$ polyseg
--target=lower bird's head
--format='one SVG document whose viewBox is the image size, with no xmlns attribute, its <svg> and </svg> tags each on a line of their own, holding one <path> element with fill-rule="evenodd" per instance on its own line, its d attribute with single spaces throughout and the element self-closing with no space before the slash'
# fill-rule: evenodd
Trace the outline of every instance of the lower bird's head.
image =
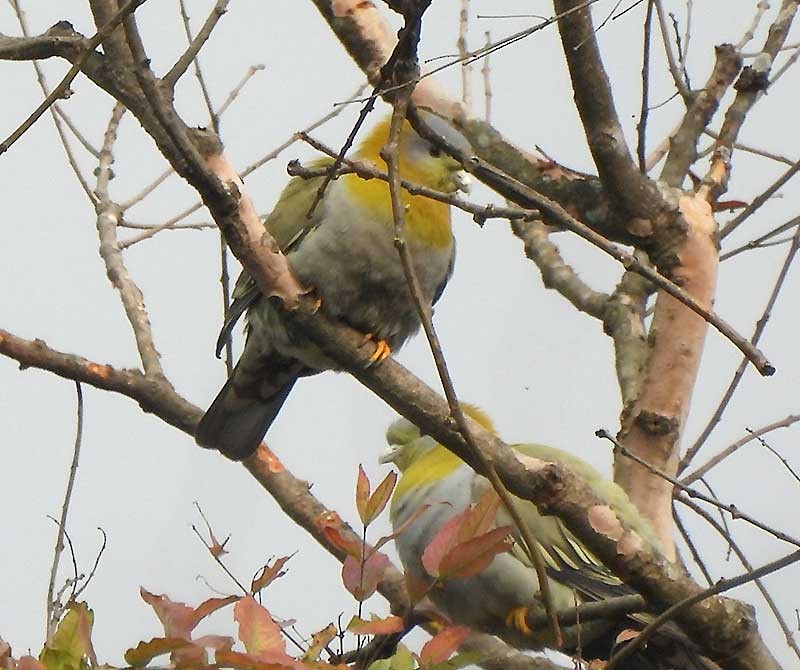
<svg viewBox="0 0 800 670">
<path fill-rule="evenodd" d="M 399 136 L 398 159 L 401 177 L 411 182 L 448 193 L 469 190 L 469 177 L 458 161 L 454 159 L 417 134 L 408 121 L 404 120 Z M 388 141 L 391 115 L 375 126 L 359 147 L 356 157 L 370 161 L 381 167 L 385 167 L 385 162 L 381 156 L 381 151 Z M 468 154 L 473 152 L 467 139 L 446 120 L 430 112 L 420 110 L 420 115 L 427 125 L 449 143 Z"/>
<path fill-rule="evenodd" d="M 383 464 L 394 463 L 401 472 L 405 471 L 412 463 L 433 449 L 440 446 L 432 437 L 423 434 L 417 426 L 407 419 L 400 417 L 391 424 L 387 431 L 386 436 L 388 446 L 378 461 Z M 476 406 L 470 404 L 462 403 L 462 408 L 467 415 L 491 433 L 495 433 L 495 429 L 491 420 L 485 412 Z"/>
</svg>

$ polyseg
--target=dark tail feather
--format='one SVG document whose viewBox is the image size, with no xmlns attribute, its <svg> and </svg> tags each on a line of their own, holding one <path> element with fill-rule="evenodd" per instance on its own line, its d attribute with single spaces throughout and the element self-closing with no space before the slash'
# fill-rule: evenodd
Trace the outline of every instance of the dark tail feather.
<svg viewBox="0 0 800 670">
<path fill-rule="evenodd" d="M 644 647 L 639 649 L 620 666 L 620 670 L 720 670 L 719 666 L 700 654 L 696 646 L 680 631 L 675 626 L 674 630 L 665 631 L 664 635 L 655 635 Z M 612 656 L 626 646 L 632 638 L 624 634 L 617 639 L 612 652 Z"/>
<path fill-rule="evenodd" d="M 283 405 L 297 378 L 293 376 L 268 399 L 257 397 L 243 397 L 234 387 L 233 378 L 228 380 L 201 419 L 195 433 L 195 440 L 199 446 L 220 451 L 223 455 L 232 460 L 239 461 L 254 453 Z"/>
</svg>

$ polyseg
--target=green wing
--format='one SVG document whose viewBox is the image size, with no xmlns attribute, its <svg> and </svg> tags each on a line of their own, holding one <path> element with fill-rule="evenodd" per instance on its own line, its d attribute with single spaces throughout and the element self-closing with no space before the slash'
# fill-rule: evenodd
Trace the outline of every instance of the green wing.
<svg viewBox="0 0 800 670">
<path fill-rule="evenodd" d="M 300 177 L 293 177 L 282 192 L 274 208 L 265 221 L 264 226 L 277 242 L 280 249 L 285 253 L 296 247 L 307 234 L 321 223 L 324 200 L 318 204 L 311 218 L 306 217 L 324 178 L 304 179 Z M 218 358 L 236 323 L 247 310 L 261 295 L 256 284 L 244 269 L 236 281 L 227 317 L 218 337 L 216 345 L 216 354 Z M 321 158 L 311 163 L 311 167 L 322 167 L 333 163 L 331 158 Z"/>
</svg>

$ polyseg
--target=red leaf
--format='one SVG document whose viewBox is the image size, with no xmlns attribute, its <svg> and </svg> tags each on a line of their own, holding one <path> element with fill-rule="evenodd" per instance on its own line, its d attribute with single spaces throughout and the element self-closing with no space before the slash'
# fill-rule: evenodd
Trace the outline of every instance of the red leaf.
<svg viewBox="0 0 800 670">
<path fill-rule="evenodd" d="M 349 555 L 345 559 L 342 569 L 342 578 L 345 588 L 360 602 L 366 600 L 374 593 L 390 562 L 387 556 L 380 552 L 375 551 L 362 563 L 360 559 Z"/>
<path fill-rule="evenodd" d="M 465 626 L 452 626 L 441 631 L 424 645 L 421 651 L 419 660 L 421 668 L 429 668 L 444 662 L 457 650 L 467 637 L 471 634 L 471 630 Z"/>
<path fill-rule="evenodd" d="M 370 483 L 361 465 L 359 465 L 356 487 L 356 496 L 355 500 L 357 509 L 362 522 L 365 526 L 369 523 L 366 520 L 366 510 L 370 495 Z"/>
<path fill-rule="evenodd" d="M 366 527 L 376 518 L 380 515 L 390 498 L 397 482 L 397 472 L 391 471 L 378 486 L 367 502 L 362 519 L 362 521 Z"/>
<path fill-rule="evenodd" d="M 346 629 L 350 632 L 359 635 L 384 635 L 399 632 L 405 629 L 405 623 L 401 616 L 389 616 L 385 618 L 378 618 L 373 616 L 369 621 L 353 616 Z"/>
<path fill-rule="evenodd" d="M 163 625 L 166 637 L 189 639 L 191 632 L 196 624 L 194 617 L 194 610 L 186 604 L 171 601 L 167 596 L 153 594 L 140 586 L 140 594 L 144 601 L 153 607 L 157 616 Z"/>
<path fill-rule="evenodd" d="M 228 605 L 238 601 L 240 597 L 231 595 L 231 596 L 216 598 L 209 598 L 194 609 L 195 625 L 214 612 Z"/>
<path fill-rule="evenodd" d="M 497 511 L 500 504 L 500 500 L 495 491 L 490 488 L 469 508 L 464 516 L 458 535 L 458 540 L 463 542 L 483 534 L 493 526 L 495 521 Z"/>
<path fill-rule="evenodd" d="M 497 554 L 509 551 L 513 546 L 513 541 L 509 537 L 512 530 L 512 526 L 503 526 L 492 530 L 482 535 L 460 543 L 451 549 L 441 560 L 438 567 L 439 571 L 438 576 L 447 579 L 459 577 L 468 577 L 478 574 L 487 568 Z"/>
<path fill-rule="evenodd" d="M 292 556 L 288 556 L 277 558 L 271 566 L 268 562 L 262 569 L 261 573 L 251 581 L 251 594 L 255 594 L 259 592 L 274 581 L 284 575 L 283 567 Z"/>
<path fill-rule="evenodd" d="M 451 518 L 439 529 L 423 552 L 422 559 L 422 563 L 427 573 L 433 576 L 438 576 L 440 563 L 446 555 L 457 543 L 459 529 L 465 515 L 468 513 L 468 509 Z"/>
<path fill-rule="evenodd" d="M 47 670 L 47 668 L 39 661 L 35 658 L 29 655 L 27 655 L 22 657 L 17 661 L 16 666 L 17 670 Z"/>
<path fill-rule="evenodd" d="M 238 600 L 238 596 L 231 596 L 223 598 L 210 598 L 196 608 L 192 608 L 185 604 L 171 601 L 167 596 L 153 594 L 142 587 L 140 593 L 143 600 L 152 606 L 163 626 L 167 638 L 172 637 L 176 638 L 191 639 L 191 633 L 201 620 L 218 609 Z"/>
<path fill-rule="evenodd" d="M 234 618 L 239 625 L 239 638 L 243 643 L 249 655 L 259 661 L 280 663 L 287 665 L 293 665 L 295 660 L 286 654 L 284 641 L 282 637 L 280 627 L 276 624 L 267 610 L 256 602 L 252 596 L 247 596 L 240 599 L 234 608 Z"/>
<path fill-rule="evenodd" d="M 344 525 L 340 518 L 336 512 L 328 512 L 322 515 L 318 524 L 322 532 L 330 544 L 351 556 L 360 557 L 362 542 L 354 536 L 349 529 L 343 532 Z"/>
</svg>

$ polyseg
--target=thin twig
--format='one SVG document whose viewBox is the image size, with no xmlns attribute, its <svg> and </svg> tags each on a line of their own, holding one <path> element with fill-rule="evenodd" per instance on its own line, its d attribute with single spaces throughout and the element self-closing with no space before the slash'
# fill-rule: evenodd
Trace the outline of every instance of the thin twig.
<svg viewBox="0 0 800 670">
<path fill-rule="evenodd" d="M 189 46 L 162 79 L 163 85 L 172 88 L 193 62 L 199 67 L 196 63 L 196 57 L 211 35 L 218 22 L 225 13 L 230 0 L 218 0 L 195 38 L 189 38 Z M 180 3 L 182 19 L 188 36 L 190 33 L 188 20 L 183 0 Z M 203 82 L 201 86 L 204 90 L 204 96 L 208 96 Z"/>
<path fill-rule="evenodd" d="M 669 29 L 667 23 L 666 13 L 663 7 L 661 0 L 655 0 L 655 6 L 666 59 L 673 82 L 677 90 L 687 104 L 691 101 L 692 93 L 689 89 L 682 75 L 681 68 L 673 52 Z"/>
<path fill-rule="evenodd" d="M 800 414 L 796 415 L 790 415 L 778 421 L 766 425 L 760 428 L 753 430 L 747 429 L 748 434 L 730 445 L 714 456 L 706 463 L 694 471 L 684 476 L 680 481 L 687 486 L 703 477 L 714 467 L 744 446 L 758 437 L 777 429 L 790 426 L 800 421 Z"/>
<path fill-rule="evenodd" d="M 696 503 L 681 496 L 677 500 L 692 510 L 707 522 L 723 537 L 730 548 L 737 556 L 743 567 L 749 572 L 753 572 L 753 567 L 737 543 L 733 541 L 726 529 L 709 513 Z M 795 640 L 792 632 L 766 586 L 760 578 L 756 578 L 754 582 L 768 606 L 784 634 L 787 644 L 800 659 L 800 648 Z"/>
<path fill-rule="evenodd" d="M 776 180 L 760 194 L 754 198 L 750 204 L 732 220 L 722 227 L 718 237 L 722 240 L 736 229 L 765 203 L 783 186 L 800 171 L 800 160 L 798 160 Z"/>
<path fill-rule="evenodd" d="M 714 581 L 688 530 L 683 523 L 673 503 L 673 518 L 676 526 L 692 556 L 695 563 L 700 570 L 708 586 L 713 585 Z"/>
<path fill-rule="evenodd" d="M 598 437 L 609 440 L 618 452 L 640 464 L 652 473 L 663 479 L 682 491 L 691 498 L 696 498 L 730 514 L 733 519 L 740 519 L 785 542 L 800 547 L 800 541 L 784 532 L 776 529 L 743 512 L 735 504 L 727 504 L 685 485 L 680 481 L 652 465 L 629 450 L 603 428 L 595 432 Z"/>
<path fill-rule="evenodd" d="M 756 12 L 754 15 L 750 25 L 743 35 L 739 42 L 735 45 L 737 50 L 738 51 L 742 51 L 745 46 L 751 41 L 753 40 L 758 27 L 765 13 L 770 7 L 768 0 L 759 0 L 756 6 Z"/>
<path fill-rule="evenodd" d="M 72 122 L 69 116 L 63 112 L 58 104 L 54 103 L 49 110 L 51 116 L 71 169 L 87 197 L 94 206 L 96 198 L 81 171 L 63 126 L 66 125 L 83 147 L 95 157 L 99 157 L 99 152 L 93 147 Z M 25 15 L 18 0 L 10 0 L 12 6 L 15 10 L 19 25 L 24 37 L 30 37 L 30 33 Z M 32 63 L 40 89 L 46 97 L 51 93 L 43 70 L 36 59 Z"/>
<path fill-rule="evenodd" d="M 487 54 L 484 59 L 481 71 L 484 89 L 484 119 L 487 124 L 491 123 L 492 100 L 493 96 L 491 81 L 490 56 Z M 486 44 L 491 43 L 491 33 L 486 30 L 485 35 Z"/>
<path fill-rule="evenodd" d="M 467 38 L 469 27 L 469 4 L 470 0 L 461 0 L 461 6 L 459 16 L 459 32 L 457 42 L 457 48 L 459 56 L 464 63 L 461 69 L 462 95 L 462 104 L 466 110 L 470 110 L 472 105 L 472 88 L 471 83 L 472 71 L 472 67 L 471 63 L 466 63 L 468 51 Z"/>
<path fill-rule="evenodd" d="M 64 540 L 69 509 L 74 489 L 82 442 L 84 418 L 84 404 L 82 386 L 79 381 L 75 381 L 77 404 L 77 410 L 76 433 L 68 480 L 61 511 L 61 515 L 57 524 L 58 530 L 48 586 L 46 611 L 47 615 L 46 628 L 46 639 L 50 642 L 56 630 L 60 616 L 60 609 L 54 599 L 54 593 L 60 559 L 64 546 Z"/>
<path fill-rule="evenodd" d="M 754 439 L 758 441 L 761 445 L 777 458 L 793 478 L 798 482 L 800 482 L 800 476 L 793 468 L 789 461 L 784 457 L 765 440 L 761 436 L 753 435 Z"/>
<path fill-rule="evenodd" d="M 680 613 L 693 605 L 710 597 L 739 586 L 745 584 L 782 569 L 800 560 L 800 551 L 796 551 L 754 570 L 749 570 L 743 574 L 733 578 L 720 580 L 713 586 L 700 593 L 685 599 L 667 609 L 648 625 L 611 658 L 606 666 L 606 670 L 614 670 L 621 667 L 625 659 L 630 657 L 648 641 L 657 630 Z"/>
<path fill-rule="evenodd" d="M 649 92 L 650 76 L 649 76 L 651 31 L 653 11 L 655 0 L 648 0 L 644 26 L 642 70 L 641 69 L 642 83 L 640 117 L 637 126 L 637 155 L 639 168 L 642 173 L 646 173 L 646 140 L 647 122 L 649 107 Z"/>
<path fill-rule="evenodd" d="M 720 255 L 720 261 L 727 260 L 737 255 L 746 251 L 775 245 L 776 241 L 768 242 L 772 238 L 791 229 L 800 226 L 800 217 L 794 217 L 793 219 L 769 231 L 761 236 L 742 245 L 730 251 Z M 791 241 L 793 235 L 787 239 L 781 241 Z"/>
<path fill-rule="evenodd" d="M 74 59 L 73 64 L 59 83 L 42 102 L 0 145 L 0 155 L 6 152 L 41 116 L 55 101 L 63 97 L 71 83 L 80 72 L 84 63 L 89 56 L 94 53 L 95 48 L 101 44 L 127 16 L 131 14 L 147 0 L 130 0 L 117 11 L 110 20 L 97 31 L 93 37 L 87 40 L 83 49 L 78 56 Z"/>
</svg>

